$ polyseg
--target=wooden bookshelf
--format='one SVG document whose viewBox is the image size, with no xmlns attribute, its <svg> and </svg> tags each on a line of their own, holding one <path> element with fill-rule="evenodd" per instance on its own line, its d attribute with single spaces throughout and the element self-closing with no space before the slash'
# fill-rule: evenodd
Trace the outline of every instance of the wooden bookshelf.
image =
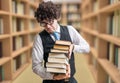
<svg viewBox="0 0 120 83">
<path fill-rule="evenodd" d="M 81 33 L 89 43 L 91 47 L 91 51 L 88 55 L 86 60 L 87 60 L 89 68 L 91 72 L 92 75 L 93 73 L 93 78 L 95 78 L 96 83 L 120 83 L 120 0 L 83 0 L 81 4 L 82 20 L 81 20 L 82 22 L 80 30 L 81 30 Z M 96 64 L 94 64 L 94 60 L 95 62 Z M 97 64 L 97 66 L 95 65 Z"/>
<path fill-rule="evenodd" d="M 41 31 L 41 29 L 39 25 L 35 19 L 34 16 L 34 11 L 37 7 L 39 3 L 42 0 L 0 0 L 0 83 L 10 83 L 18 77 L 28 66 L 31 62 L 31 54 L 33 39 L 35 35 L 36 34 Z"/>
<path fill-rule="evenodd" d="M 75 3 L 67 2 L 65 3 L 57 3 L 60 7 L 61 5 L 61 13 L 62 11 L 61 15 L 60 24 L 67 25 L 65 24 L 71 25 L 79 31 L 80 29 L 80 15 L 81 17 L 80 9 L 80 5 L 81 7 L 80 3 L 74 2 Z"/>
</svg>

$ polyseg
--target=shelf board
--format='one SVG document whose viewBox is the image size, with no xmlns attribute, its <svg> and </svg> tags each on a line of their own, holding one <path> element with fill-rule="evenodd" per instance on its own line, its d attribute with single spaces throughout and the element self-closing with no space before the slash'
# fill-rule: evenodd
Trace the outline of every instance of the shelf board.
<svg viewBox="0 0 120 83">
<path fill-rule="evenodd" d="M 92 29 L 93 30 L 86 28 L 82 27 L 84 28 L 80 28 L 81 30 L 85 32 L 94 36 L 98 36 L 99 34 L 97 31 Z"/>
<path fill-rule="evenodd" d="M 120 46 L 120 38 L 116 37 L 112 35 L 104 34 L 100 34 L 99 36 L 100 38 L 112 43 L 116 44 L 116 45 Z"/>
<path fill-rule="evenodd" d="M 28 3 L 28 0 L 20 0 L 22 2 Z M 19 1 L 19 0 L 18 0 L 18 1 Z"/>
<path fill-rule="evenodd" d="M 30 43 L 29 48 L 32 48 L 33 44 L 33 43 L 34 42 Z"/>
<path fill-rule="evenodd" d="M 0 10 L 0 15 L 9 15 L 9 12 L 4 11 Z"/>
<path fill-rule="evenodd" d="M 116 11 L 114 10 L 119 10 L 120 8 L 120 2 L 117 2 L 117 3 L 109 5 L 103 8 L 98 12 L 103 13 L 110 13 Z"/>
<path fill-rule="evenodd" d="M 85 20 L 91 18 L 98 16 L 98 12 L 99 13 L 97 10 L 96 12 L 90 13 L 82 17 L 82 20 Z"/>
<path fill-rule="evenodd" d="M 110 62 L 106 59 L 100 59 L 98 60 L 101 65 L 112 79 L 115 83 L 120 83 L 120 74 L 118 69 L 116 68 L 118 67 L 116 67 Z"/>
<path fill-rule="evenodd" d="M 30 17 L 28 15 L 24 15 L 20 14 L 12 13 L 12 16 L 18 18 L 22 18 L 26 19 Z"/>
<path fill-rule="evenodd" d="M 22 31 L 18 32 L 12 33 L 12 36 L 16 36 L 28 34 L 30 32 L 26 31 Z"/>
<path fill-rule="evenodd" d="M 68 19 L 68 22 L 76 22 L 74 21 L 80 22 L 80 19 L 76 19 L 72 18 L 74 19 Z"/>
<path fill-rule="evenodd" d="M 27 46 L 23 47 L 17 50 L 12 52 L 12 58 L 13 58 L 24 52 L 28 50 L 29 48 L 30 47 Z"/>
<path fill-rule="evenodd" d="M 93 47 L 89 48 L 91 49 L 91 52 L 93 56 L 97 59 L 98 55 L 96 49 Z"/>
<path fill-rule="evenodd" d="M 32 2 L 28 2 L 31 7 L 36 8 L 37 8 L 37 5 L 36 4 Z"/>
<path fill-rule="evenodd" d="M 3 57 L 1 58 L 0 59 L 0 65 L 2 65 L 9 61 L 10 59 L 10 57 Z"/>
<path fill-rule="evenodd" d="M 0 39 L 10 38 L 9 37 L 11 36 L 7 34 L 2 34 L 4 35 L 0 35 Z"/>
<path fill-rule="evenodd" d="M 120 2 L 117 2 L 119 3 L 109 5 L 103 8 L 96 11 L 97 12 L 90 13 L 87 15 L 83 16 L 82 20 L 85 20 L 96 16 L 100 14 L 101 13 L 110 13 L 120 9 Z"/>
<path fill-rule="evenodd" d="M 90 0 L 88 0 L 83 3 L 82 4 L 82 9 L 86 7 L 90 2 Z"/>
<path fill-rule="evenodd" d="M 37 19 L 33 16 L 31 16 L 29 15 L 28 19 L 32 20 L 36 20 Z"/>
<path fill-rule="evenodd" d="M 40 27 L 29 31 L 29 33 L 33 33 L 40 32 L 41 31 Z"/>
<path fill-rule="evenodd" d="M 12 76 L 14 76 L 12 78 L 13 80 L 19 76 L 29 65 L 29 63 L 25 63 L 27 64 L 22 65 L 19 69 L 14 72 Z"/>
<path fill-rule="evenodd" d="M 77 10 L 72 10 L 67 12 L 68 14 L 71 13 L 80 14 L 78 11 L 80 10 L 75 11 Z"/>
</svg>

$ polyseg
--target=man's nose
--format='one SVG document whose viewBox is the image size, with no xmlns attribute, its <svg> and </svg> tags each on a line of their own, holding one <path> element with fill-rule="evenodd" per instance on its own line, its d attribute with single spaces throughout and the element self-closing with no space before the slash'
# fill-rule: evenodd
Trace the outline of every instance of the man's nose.
<svg viewBox="0 0 120 83">
<path fill-rule="evenodd" d="M 46 28 L 50 28 L 50 25 L 48 24 L 46 24 Z"/>
</svg>

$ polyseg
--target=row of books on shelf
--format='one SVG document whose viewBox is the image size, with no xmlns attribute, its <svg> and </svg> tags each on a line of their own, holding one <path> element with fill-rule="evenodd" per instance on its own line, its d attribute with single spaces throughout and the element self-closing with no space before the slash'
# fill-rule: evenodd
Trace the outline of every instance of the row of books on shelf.
<svg viewBox="0 0 120 83">
<path fill-rule="evenodd" d="M 60 74 L 59 73 L 65 74 L 66 72 L 66 65 L 69 64 L 69 60 L 67 56 L 69 52 L 68 52 L 70 48 L 71 42 L 58 40 L 57 42 L 56 40 L 54 47 L 53 45 L 53 49 L 51 49 L 51 50 L 48 57 L 48 62 L 46 64 L 46 71 L 48 72 Z"/>
<path fill-rule="evenodd" d="M 98 23 L 98 22 L 97 18 L 94 18 L 92 19 L 93 23 L 93 28 L 94 30 L 98 30 L 98 26 L 99 28 Z"/>
<path fill-rule="evenodd" d="M 18 18 L 13 17 L 12 22 L 12 32 L 15 32 L 24 31 L 25 27 L 25 24 L 26 20 Z M 31 29 L 29 30 L 33 30 L 35 27 L 36 26 L 37 26 L 36 22 L 34 20 L 30 20 L 29 22 L 29 26 L 27 26 Z M 3 18 L 0 18 L 0 34 L 3 34 L 4 33 L 3 29 L 4 31 L 4 27 L 3 24 L 4 26 Z"/>
<path fill-rule="evenodd" d="M 73 26 L 74 28 L 79 29 L 80 29 L 80 22 L 78 21 L 70 22 L 69 20 L 68 24 Z"/>
<path fill-rule="evenodd" d="M 120 70 L 120 47 L 114 44 L 115 43 L 110 43 L 110 41 L 107 45 L 107 59 L 113 64 Z M 98 39 L 96 37 L 94 40 L 94 47 L 96 50 L 97 52 L 98 48 Z"/>
<path fill-rule="evenodd" d="M 23 36 L 15 36 L 17 37 L 13 37 L 13 51 L 17 50 L 23 47 L 24 45 L 24 40 Z"/>
<path fill-rule="evenodd" d="M 99 4 L 98 0 L 94 0 L 93 5 L 92 9 L 93 7 L 93 12 L 96 12 L 99 8 Z M 109 0 L 109 4 L 113 4 L 119 2 L 120 0 Z"/>
<path fill-rule="evenodd" d="M 80 6 L 79 2 L 78 4 L 68 4 L 67 7 L 68 12 L 78 12 L 80 7 Z"/>
<path fill-rule="evenodd" d="M 119 2 L 120 0 L 109 0 L 109 3 L 112 4 Z"/>
<path fill-rule="evenodd" d="M 37 0 L 30 0 L 30 2 L 35 2 Z"/>
<path fill-rule="evenodd" d="M 34 16 L 35 9 L 32 7 L 30 7 L 30 16 L 34 17 L 32 16 Z"/>
<path fill-rule="evenodd" d="M 27 62 L 27 54 L 25 52 L 19 55 L 14 58 L 13 59 L 13 72 L 17 71 L 17 69 L 18 69 Z"/>
<path fill-rule="evenodd" d="M 117 46 L 112 43 L 108 43 L 108 53 L 107 57 L 110 62 L 113 63 L 120 71 L 120 47 Z"/>
<path fill-rule="evenodd" d="M 3 28 L 3 20 L 1 16 L 0 19 L 0 34 L 3 34 L 4 33 Z"/>
<path fill-rule="evenodd" d="M 107 83 L 114 83 L 114 82 L 110 76 L 108 76 L 108 78 Z"/>
<path fill-rule="evenodd" d="M 36 34 L 34 33 L 29 35 L 30 42 L 33 42 Z"/>
<path fill-rule="evenodd" d="M 2 66 L 0 66 L 0 82 L 4 80 L 4 70 Z"/>
<path fill-rule="evenodd" d="M 12 73 L 14 73 L 21 67 L 25 64 L 26 64 L 27 60 L 27 52 L 25 52 L 13 58 L 12 63 Z M 5 73 L 6 75 L 5 71 L 6 72 L 4 68 L 4 66 L 7 64 L 2 64 L 4 65 L 0 65 L 0 82 L 4 81 L 5 79 Z"/>
<path fill-rule="evenodd" d="M 30 30 L 33 30 L 37 25 L 38 24 L 34 21 L 36 20 L 30 20 L 29 22 L 29 26 Z"/>
<path fill-rule="evenodd" d="M 24 15 L 25 13 L 25 4 L 24 3 L 17 0 L 12 0 L 12 12 L 15 13 Z"/>
<path fill-rule="evenodd" d="M 23 2 L 21 2 L 17 0 L 12 0 L 12 12 L 18 14 L 24 15 L 25 13 L 25 3 Z M 30 13 L 29 14 L 30 16 L 34 16 L 34 12 L 35 8 L 31 6 L 30 9 Z M 33 2 L 32 0 L 33 4 L 35 1 Z"/>
<path fill-rule="evenodd" d="M 12 23 L 12 32 L 14 32 L 23 31 L 25 26 L 25 24 L 24 20 L 19 18 L 14 18 L 13 16 Z"/>
<path fill-rule="evenodd" d="M 13 44 L 12 44 L 13 51 L 19 50 L 21 48 L 25 46 L 25 40 L 24 40 L 24 36 L 22 36 L 20 35 L 20 36 L 15 36 L 13 37 Z M 3 55 L 3 43 L 4 41 L 0 41 L 0 58 L 2 58 L 4 55 Z M 36 34 L 35 33 L 33 33 L 29 35 L 29 40 L 30 40 L 30 43 L 33 42 L 34 38 Z M 5 40 L 6 41 L 6 40 Z"/>
<path fill-rule="evenodd" d="M 73 20 L 73 21 L 77 20 L 80 21 L 80 14 L 78 13 L 68 13 L 67 18 L 69 20 Z"/>
<path fill-rule="evenodd" d="M 96 12 L 97 11 L 99 7 L 98 0 L 95 0 L 93 3 L 93 12 Z"/>
<path fill-rule="evenodd" d="M 112 35 L 115 36 L 120 37 L 120 10 L 118 10 L 116 11 L 109 16 L 108 15 L 107 22 L 107 33 Z"/>
<path fill-rule="evenodd" d="M 106 17 L 107 19 L 106 22 L 107 20 L 106 25 L 106 33 L 117 37 L 120 37 L 120 27 L 119 29 L 120 25 L 120 10 L 118 10 L 114 12 L 107 16 Z M 96 17 L 94 18 L 92 18 L 92 29 L 97 30 L 98 32 L 98 28 L 102 28 L 100 27 L 99 26 L 98 18 Z M 89 27 L 88 25 L 87 27 Z"/>
</svg>

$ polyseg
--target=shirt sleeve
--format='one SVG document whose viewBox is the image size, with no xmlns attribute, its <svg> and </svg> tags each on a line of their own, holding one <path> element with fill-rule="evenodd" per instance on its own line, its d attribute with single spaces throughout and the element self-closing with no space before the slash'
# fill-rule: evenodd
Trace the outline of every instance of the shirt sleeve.
<svg viewBox="0 0 120 83">
<path fill-rule="evenodd" d="M 32 66 L 33 72 L 40 76 L 42 79 L 53 79 L 53 74 L 52 74 L 48 72 L 46 72 L 46 68 L 44 68 L 43 63 L 43 47 L 41 39 L 41 37 L 37 34 L 34 41 L 32 52 Z"/>
<path fill-rule="evenodd" d="M 70 26 L 68 26 L 68 30 L 73 44 L 74 44 L 74 47 L 73 52 L 84 53 L 88 53 L 90 51 L 90 47 L 88 43 L 86 41 L 80 34 L 80 33 L 77 32 L 74 27 Z"/>
</svg>

